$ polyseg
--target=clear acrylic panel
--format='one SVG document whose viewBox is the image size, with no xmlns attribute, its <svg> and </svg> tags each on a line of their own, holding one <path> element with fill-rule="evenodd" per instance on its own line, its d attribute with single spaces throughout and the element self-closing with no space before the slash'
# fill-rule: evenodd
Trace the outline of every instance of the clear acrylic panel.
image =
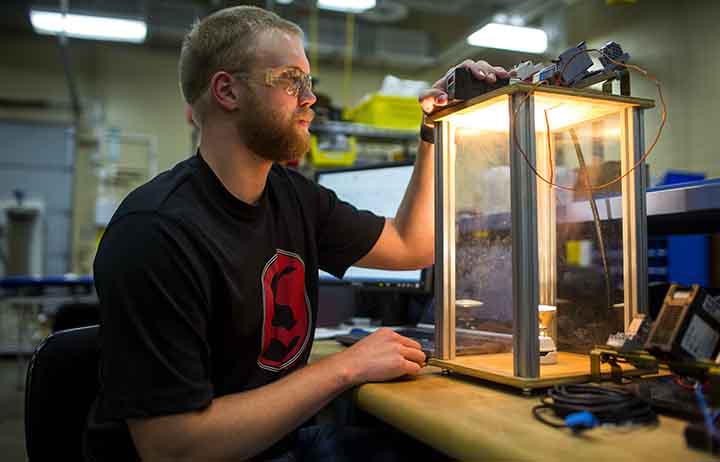
<svg viewBox="0 0 720 462">
<path fill-rule="evenodd" d="M 491 126 L 478 126 L 471 113 L 452 119 L 450 132 L 455 154 L 454 176 L 455 214 L 455 298 L 456 355 L 508 352 L 512 346 L 513 317 L 512 256 L 510 201 L 510 184 L 508 99 L 503 97 L 477 110 L 487 113 L 498 113 Z"/>
<path fill-rule="evenodd" d="M 590 101 L 566 103 L 553 96 L 536 95 L 535 99 L 536 123 L 536 155 L 538 171 L 545 179 L 561 187 L 550 188 L 546 181 L 538 178 L 539 277 L 540 305 L 557 306 L 553 326 L 543 326 L 551 334 L 560 351 L 587 353 L 596 345 L 605 343 L 610 334 L 623 330 L 624 315 L 623 294 L 623 230 L 621 202 L 617 199 L 621 193 L 621 182 L 616 182 L 600 189 L 589 191 L 588 182 L 594 188 L 610 183 L 621 175 L 621 156 L 624 136 L 622 124 L 625 106 L 602 104 Z"/>
</svg>

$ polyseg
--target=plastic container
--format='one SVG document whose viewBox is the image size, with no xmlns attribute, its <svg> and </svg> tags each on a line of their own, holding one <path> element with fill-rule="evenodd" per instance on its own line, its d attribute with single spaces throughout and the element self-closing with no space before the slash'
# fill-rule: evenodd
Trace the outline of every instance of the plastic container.
<svg viewBox="0 0 720 462">
<path fill-rule="evenodd" d="M 353 108 L 347 109 L 344 114 L 345 118 L 353 122 L 366 124 L 381 128 L 408 130 L 418 130 L 422 120 L 422 112 L 419 104 L 417 98 L 409 97 L 390 96 L 377 94 L 371 94 L 368 98 L 364 99 L 360 104 Z"/>
<path fill-rule="evenodd" d="M 322 137 L 319 142 L 317 134 L 311 136 L 310 158 L 314 166 L 319 167 L 336 167 L 349 166 L 353 165 L 357 155 L 357 150 L 356 139 L 353 137 L 346 137 L 343 135 L 339 135 L 343 140 L 333 139 L 329 139 Z"/>
</svg>

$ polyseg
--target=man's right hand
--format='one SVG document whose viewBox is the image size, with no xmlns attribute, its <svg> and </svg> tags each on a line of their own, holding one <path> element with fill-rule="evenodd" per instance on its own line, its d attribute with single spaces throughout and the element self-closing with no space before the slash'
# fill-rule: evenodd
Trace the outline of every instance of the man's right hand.
<svg viewBox="0 0 720 462">
<path fill-rule="evenodd" d="M 337 355 L 342 358 L 343 362 L 348 371 L 350 381 L 354 386 L 367 382 L 385 381 L 405 375 L 416 375 L 425 364 L 426 359 L 425 355 L 421 350 L 421 345 L 416 341 L 401 335 L 388 328 L 381 328 Z"/>
<path fill-rule="evenodd" d="M 126 420 L 134 443 L 143 460 L 193 461 L 198 460 L 243 460 L 251 458 L 278 441 L 279 438 L 310 418 L 334 398 L 349 388 L 366 382 L 383 381 L 418 372 L 425 363 L 425 356 L 417 342 L 384 327 L 346 350 L 307 365 L 269 384 L 249 390 L 214 398 L 209 406 L 200 410 L 154 417 Z"/>
</svg>

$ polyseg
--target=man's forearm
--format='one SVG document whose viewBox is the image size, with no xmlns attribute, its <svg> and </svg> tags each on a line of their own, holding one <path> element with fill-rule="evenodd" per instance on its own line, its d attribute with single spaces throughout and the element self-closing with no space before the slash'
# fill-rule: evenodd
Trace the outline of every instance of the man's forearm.
<svg viewBox="0 0 720 462">
<path fill-rule="evenodd" d="M 424 257 L 428 265 L 432 263 L 434 251 L 434 145 L 421 140 L 418 146 L 417 158 L 411 179 L 395 217 L 395 224 L 402 239 L 413 252 Z"/>
<path fill-rule="evenodd" d="M 160 417 L 133 422 L 130 426 L 135 444 L 143 460 L 180 460 L 235 461 L 244 460 L 262 452 L 316 413 L 334 398 L 354 384 L 354 379 L 335 355 L 301 369 L 273 383 L 250 391 L 228 395 L 215 399 L 207 409 L 198 412 Z"/>
</svg>

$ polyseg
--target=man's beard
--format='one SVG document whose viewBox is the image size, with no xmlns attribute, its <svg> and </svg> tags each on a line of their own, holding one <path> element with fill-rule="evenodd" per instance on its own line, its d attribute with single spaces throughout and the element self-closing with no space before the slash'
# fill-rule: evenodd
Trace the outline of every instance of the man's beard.
<svg viewBox="0 0 720 462">
<path fill-rule="evenodd" d="M 254 91 L 249 91 L 242 111 L 238 115 L 237 125 L 238 134 L 250 150 L 261 157 L 274 162 L 290 161 L 299 159 L 308 152 L 310 144 L 310 134 L 298 129 L 298 120 L 312 120 L 314 113 L 310 108 L 301 108 L 285 123 L 283 117 L 258 98 Z"/>
</svg>

